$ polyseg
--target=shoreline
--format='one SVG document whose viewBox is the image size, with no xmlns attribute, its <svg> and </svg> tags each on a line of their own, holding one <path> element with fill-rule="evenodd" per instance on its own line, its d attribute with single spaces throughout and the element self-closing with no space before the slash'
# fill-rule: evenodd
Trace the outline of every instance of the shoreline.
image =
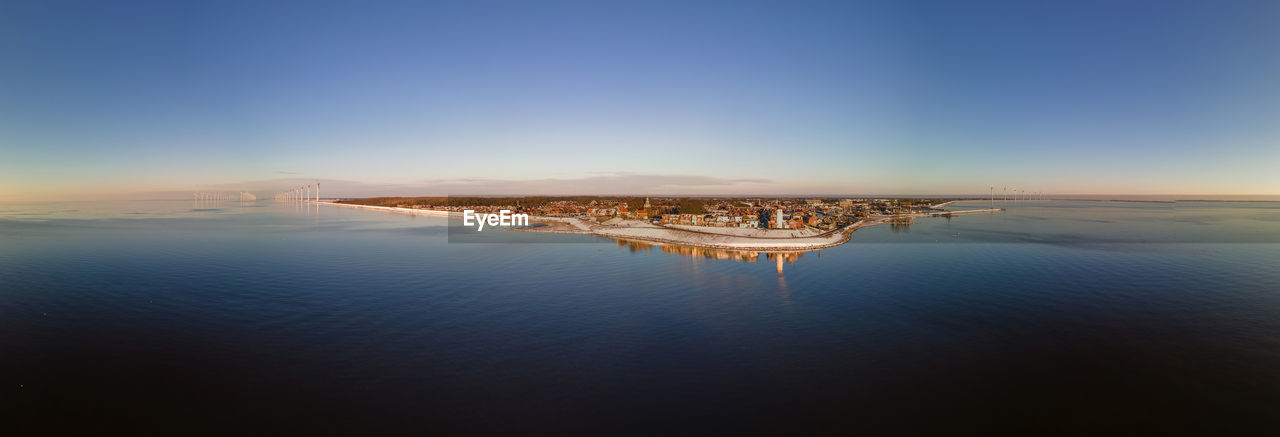
<svg viewBox="0 0 1280 437">
<path fill-rule="evenodd" d="M 644 221 L 626 220 L 614 225 L 605 225 L 573 217 L 563 217 L 529 216 L 530 224 L 537 223 L 547 226 L 532 228 L 505 228 L 512 231 L 525 232 L 575 234 L 589 234 L 617 240 L 629 240 L 663 244 L 699 247 L 711 249 L 768 252 L 787 252 L 810 251 L 842 245 L 851 240 L 853 232 L 864 227 L 887 224 L 896 219 L 922 217 L 932 217 L 978 213 L 1003 212 L 1003 208 L 954 211 L 940 211 L 877 217 L 859 221 L 841 228 L 813 235 L 792 237 L 747 236 L 713 232 L 711 227 L 706 231 L 656 225 Z M 360 205 L 331 202 L 312 202 L 324 204 L 404 214 L 440 217 L 462 217 L 461 212 Z"/>
<path fill-rule="evenodd" d="M 304 203 L 311 203 L 346 207 L 362 209 L 368 209 L 396 213 L 414 215 L 422 215 L 438 217 L 453 217 L 451 216 L 461 217 L 462 213 L 458 212 L 422 209 L 416 209 L 363 205 L 343 203 L 339 203 L 335 201 L 308 201 Z"/>
<path fill-rule="evenodd" d="M 844 228 L 829 233 L 833 235 L 837 234 L 841 236 L 829 242 L 817 243 L 802 243 L 794 245 L 780 245 L 776 244 L 757 246 L 751 246 L 762 240 L 785 240 L 777 238 L 760 238 L 720 235 L 734 242 L 734 244 L 727 244 L 711 243 L 686 239 L 672 239 L 650 236 L 623 235 L 592 232 L 591 234 L 622 241 L 640 241 L 659 244 L 697 247 L 711 249 L 777 253 L 803 252 L 838 246 L 846 243 L 851 240 L 852 233 L 862 227 L 878 225 L 884 223 L 871 223 L 850 225 Z M 669 229 L 667 230 L 695 233 L 691 231 L 686 231 Z"/>
</svg>

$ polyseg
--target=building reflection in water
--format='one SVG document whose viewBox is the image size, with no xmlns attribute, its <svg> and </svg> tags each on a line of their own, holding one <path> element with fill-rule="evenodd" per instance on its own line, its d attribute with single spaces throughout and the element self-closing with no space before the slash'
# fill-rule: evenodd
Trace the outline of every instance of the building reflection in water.
<svg viewBox="0 0 1280 437">
<path fill-rule="evenodd" d="M 794 264 L 804 256 L 805 252 L 800 251 L 794 252 L 771 252 L 718 249 L 689 246 L 662 244 L 620 239 L 617 242 L 618 247 L 625 247 L 632 252 L 649 252 L 656 249 L 663 253 L 690 257 L 723 260 L 730 260 L 753 263 L 759 262 L 762 253 L 766 260 L 776 262 L 776 269 L 778 276 L 782 276 L 784 268 L 784 263 Z"/>
<path fill-rule="evenodd" d="M 896 217 L 890 220 L 890 227 L 892 231 L 896 233 L 905 231 L 909 231 L 910 226 L 913 222 L 912 217 Z M 948 220 L 950 220 L 950 215 L 947 215 Z"/>
</svg>

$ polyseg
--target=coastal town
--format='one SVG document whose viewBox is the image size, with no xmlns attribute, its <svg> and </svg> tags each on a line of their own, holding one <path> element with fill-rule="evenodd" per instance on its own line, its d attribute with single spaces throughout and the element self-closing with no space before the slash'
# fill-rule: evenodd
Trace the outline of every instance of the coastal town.
<svg viewBox="0 0 1280 437">
<path fill-rule="evenodd" d="M 543 217 L 578 218 L 606 224 L 614 220 L 647 222 L 657 225 L 674 225 L 719 228 L 800 230 L 806 229 L 830 231 L 868 218 L 926 213 L 940 208 L 944 201 L 939 199 L 885 198 L 872 199 L 786 198 L 655 198 L 651 197 L 591 198 L 560 198 L 526 197 L 522 198 L 425 197 L 421 198 L 376 198 L 339 200 L 343 203 L 422 210 L 496 212 L 503 210 Z"/>
<path fill-rule="evenodd" d="M 610 197 L 590 196 L 452 197 L 391 197 L 338 200 L 333 204 L 439 216 L 455 216 L 467 211 L 482 213 L 497 213 L 503 210 L 531 216 L 532 225 L 516 230 L 533 232 L 594 234 L 611 238 L 722 249 L 778 251 L 815 249 L 843 244 L 854 230 L 867 226 L 887 224 L 897 229 L 908 226 L 915 218 L 981 212 L 999 212 L 997 208 L 955 211 L 946 209 L 956 199 L 876 198 L 779 198 L 755 197 L 711 198 L 674 197 Z"/>
</svg>

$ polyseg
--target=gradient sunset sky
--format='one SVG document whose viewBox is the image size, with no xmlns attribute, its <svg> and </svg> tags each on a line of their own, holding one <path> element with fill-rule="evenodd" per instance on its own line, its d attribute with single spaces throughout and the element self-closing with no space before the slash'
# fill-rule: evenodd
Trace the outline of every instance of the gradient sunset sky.
<svg viewBox="0 0 1280 437">
<path fill-rule="evenodd" d="M 339 196 L 387 194 L 809 194 L 986 193 L 988 185 L 1009 185 L 1051 193 L 1280 194 L 1280 1 L 1172 1 L 586 2 L 532 1 L 509 2 L 13 1 L 0 3 L 0 200 L 155 197 L 201 189 L 269 190 L 300 181 L 325 180 Z"/>
</svg>

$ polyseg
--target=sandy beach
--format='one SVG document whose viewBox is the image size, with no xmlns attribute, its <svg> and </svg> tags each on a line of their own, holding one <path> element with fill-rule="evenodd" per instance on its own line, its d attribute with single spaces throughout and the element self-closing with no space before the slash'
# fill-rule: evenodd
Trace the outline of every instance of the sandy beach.
<svg viewBox="0 0 1280 437">
<path fill-rule="evenodd" d="M 462 217 L 462 213 L 458 212 L 423 209 L 399 208 L 392 207 L 372 206 L 333 202 L 329 201 L 323 201 L 319 202 L 310 202 L 328 205 L 364 209 L 404 214 L 432 216 L 439 217 Z"/>
<path fill-rule="evenodd" d="M 695 230 L 684 227 L 680 228 L 659 226 L 640 221 L 626 221 L 620 225 L 597 225 L 591 229 L 591 233 L 613 238 L 647 241 L 669 244 L 679 244 L 720 249 L 763 251 L 788 251 L 816 249 L 838 245 L 848 241 L 850 232 L 865 224 L 860 222 L 838 230 L 803 237 L 771 236 L 751 236 L 739 234 L 740 229 L 732 228 L 705 228 L 705 230 Z"/>
</svg>

